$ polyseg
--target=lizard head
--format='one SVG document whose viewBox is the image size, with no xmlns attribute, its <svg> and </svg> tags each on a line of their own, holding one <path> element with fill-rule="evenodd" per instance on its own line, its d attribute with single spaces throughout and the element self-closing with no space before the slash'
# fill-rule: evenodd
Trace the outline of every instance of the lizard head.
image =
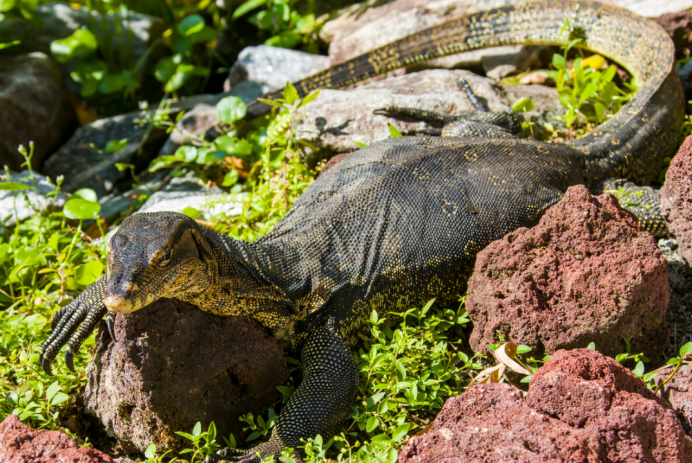
<svg viewBox="0 0 692 463">
<path fill-rule="evenodd" d="M 170 212 L 136 214 L 125 219 L 110 240 L 107 262 L 107 286 L 104 301 L 109 310 L 119 313 L 127 313 L 135 311 L 160 298 L 173 297 L 181 293 L 203 291 L 211 281 L 208 270 L 208 244 L 200 234 L 199 227 L 192 219 L 182 214 Z"/>
</svg>

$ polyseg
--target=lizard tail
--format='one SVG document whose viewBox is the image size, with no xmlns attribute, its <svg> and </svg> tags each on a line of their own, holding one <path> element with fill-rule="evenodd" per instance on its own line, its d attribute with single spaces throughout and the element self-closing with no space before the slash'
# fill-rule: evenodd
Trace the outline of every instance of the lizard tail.
<svg viewBox="0 0 692 463">
<path fill-rule="evenodd" d="M 609 176 L 627 177 L 641 183 L 648 183 L 655 177 L 663 159 L 673 153 L 678 143 L 680 126 L 684 116 L 684 98 L 678 76 L 674 69 L 674 45 L 664 30 L 654 23 L 622 8 L 593 1 L 570 1 L 560 2 L 543 0 L 524 4 L 511 5 L 480 12 L 441 23 L 397 40 L 299 81 L 294 84 L 301 97 L 317 89 L 343 87 L 379 74 L 434 58 L 471 50 L 505 45 L 530 44 L 564 45 L 579 37 L 583 40 L 575 46 L 594 51 L 616 61 L 633 75 L 639 85 L 637 92 L 623 109 L 593 132 L 571 143 L 582 155 L 587 182 L 592 183 Z M 248 107 L 248 119 L 267 113 L 272 107 L 255 100 Z M 266 99 L 281 98 L 281 91 L 267 94 Z"/>
</svg>

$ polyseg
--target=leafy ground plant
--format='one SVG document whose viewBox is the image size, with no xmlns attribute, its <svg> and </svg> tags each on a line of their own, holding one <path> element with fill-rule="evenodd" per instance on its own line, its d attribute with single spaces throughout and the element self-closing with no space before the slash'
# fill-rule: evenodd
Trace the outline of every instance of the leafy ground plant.
<svg viewBox="0 0 692 463">
<path fill-rule="evenodd" d="M 49 320 L 55 310 L 68 304 L 77 294 L 102 274 L 105 246 L 93 244 L 82 228 L 83 221 L 94 218 L 99 208 L 92 190 L 82 190 L 67 201 L 62 211 L 55 204 L 61 181 L 57 181 L 56 190 L 47 196 L 52 204 L 45 212 L 36 207 L 27 193 L 36 190 L 36 181 L 30 168 L 23 182 L 13 181 L 9 174 L 0 185 L 0 190 L 12 191 L 15 205 L 21 201 L 34 208 L 35 215 L 24 221 L 16 220 L 13 226 L 0 226 L 0 303 L 4 309 L 0 313 L 0 419 L 9 414 L 15 414 L 32 426 L 51 429 L 58 427 L 61 406 L 69 395 L 83 388 L 85 381 L 84 373 L 74 375 L 60 367 L 56 370 L 57 378 L 49 378 L 38 365 L 39 348 L 49 335 Z M 94 342 L 92 335 L 75 356 L 79 362 L 85 363 Z M 32 144 L 29 150 L 20 149 L 30 167 L 34 149 Z"/>
</svg>

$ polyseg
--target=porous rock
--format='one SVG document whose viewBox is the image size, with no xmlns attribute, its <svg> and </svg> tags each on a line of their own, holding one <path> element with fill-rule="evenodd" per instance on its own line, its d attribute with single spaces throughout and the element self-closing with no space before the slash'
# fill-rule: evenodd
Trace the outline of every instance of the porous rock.
<svg viewBox="0 0 692 463">
<path fill-rule="evenodd" d="M 604 450 L 600 456 L 602 460 L 615 463 L 632 461 L 658 463 L 683 463 L 692 462 L 692 441 L 687 437 L 681 424 L 677 419 L 675 411 L 668 402 L 650 390 L 626 368 L 613 359 L 589 349 L 577 349 L 570 351 L 560 350 L 532 376 L 526 401 L 527 405 L 539 412 L 556 418 L 574 428 L 582 429 L 596 438 Z"/>
<path fill-rule="evenodd" d="M 472 388 L 460 396 L 447 400 L 428 433 L 410 439 L 399 455 L 399 463 L 416 463 L 484 461 L 523 462 L 527 463 L 542 462 L 600 462 L 598 456 L 602 451 L 599 442 L 583 430 L 574 428 L 547 415 L 535 412 L 526 404 L 521 391 L 506 383 L 487 383 Z"/>
<path fill-rule="evenodd" d="M 692 463 L 692 440 L 686 437 L 682 426 L 676 419 L 675 412 L 665 399 L 648 390 L 641 380 L 616 361 L 594 350 L 577 349 L 570 351 L 560 350 L 533 375 L 526 399 L 521 391 L 507 384 L 488 383 L 472 387 L 460 396 L 448 400 L 427 434 L 411 438 L 399 454 L 399 463 L 490 461 L 519 462 L 607 462 Z"/>
<path fill-rule="evenodd" d="M 666 314 L 666 319 L 670 332 L 669 342 L 663 356 L 666 360 L 678 356 L 680 346 L 692 341 L 692 268 L 679 256 L 677 240 L 670 238 L 658 240 L 658 245 L 662 252 L 667 264 L 669 277 L 670 293 L 668 308 Z"/>
<path fill-rule="evenodd" d="M 261 414 L 280 398 L 276 387 L 287 383 L 288 369 L 279 344 L 255 320 L 243 317 L 222 317 L 206 313 L 188 304 L 172 299 L 163 299 L 131 314 L 117 315 L 114 330 L 116 341 L 112 342 L 103 330 L 98 339 L 95 353 L 86 369 L 87 383 L 84 395 L 85 409 L 102 421 L 109 435 L 115 437 L 127 452 L 142 452 L 153 442 L 161 452 L 171 449 L 179 449 L 187 442 L 174 431 L 190 432 L 198 420 L 205 430 L 212 420 L 216 425 L 219 436 L 227 436 L 232 432 L 238 438 L 242 433 L 242 423 L 236 418 L 247 413 Z"/>
<path fill-rule="evenodd" d="M 130 163 L 135 165 L 137 171 L 144 169 L 157 154 L 165 140 L 165 130 L 157 129 L 150 130 L 147 135 L 147 112 L 137 111 L 98 120 L 78 128 L 66 143 L 45 162 L 43 172 L 54 179 L 61 175 L 64 177 L 62 191 L 73 192 L 82 188 L 91 188 L 101 197 L 111 192 L 117 182 L 125 177 L 126 172 L 122 172 L 117 168 L 116 163 Z M 112 141 L 126 141 L 121 148 L 111 152 L 106 150 L 107 142 Z"/>
<path fill-rule="evenodd" d="M 0 60 L 0 116 L 0 169 L 6 164 L 11 170 L 19 171 L 24 159 L 18 151 L 18 145 L 23 144 L 28 150 L 30 141 L 34 141 L 34 154 L 31 165 L 36 171 L 42 164 L 44 159 L 65 141 L 77 126 L 78 122 L 62 80 L 61 72 L 54 61 L 43 53 L 31 53 L 10 57 L 5 57 Z"/>
<path fill-rule="evenodd" d="M 670 381 L 663 386 L 662 392 L 664 397 L 668 400 L 675 410 L 678 418 L 688 436 L 692 439 L 692 364 L 687 364 L 680 368 Z M 673 365 L 668 369 L 663 371 L 655 380 L 656 383 L 664 381 L 672 372 Z M 688 353 L 687 360 L 692 359 Z"/>
<path fill-rule="evenodd" d="M 562 200 L 548 210 L 538 225 L 530 229 L 521 228 L 492 243 L 478 254 L 473 274 L 469 281 L 466 306 L 474 327 L 470 340 L 473 350 L 487 352 L 489 344 L 496 343 L 498 330 L 510 341 L 531 346 L 538 355 L 553 353 L 559 349 L 585 347 L 593 341 L 601 352 L 613 356 L 626 350 L 623 337 L 629 338 L 635 352 L 643 352 L 657 360 L 667 343 L 667 329 L 664 319 L 669 297 L 669 287 L 666 263 L 653 237 L 639 227 L 636 217 L 619 206 L 616 198 L 608 193 L 593 198 L 585 186 L 570 187 Z"/>
<path fill-rule="evenodd" d="M 22 423 L 17 415 L 9 415 L 0 425 L 0 460 L 4 463 L 116 463 L 111 457 L 97 450 L 87 447 L 79 447 L 75 439 L 68 435 L 59 431 L 35 430 Z"/>
<path fill-rule="evenodd" d="M 666 180 L 661 193 L 661 205 L 670 231 L 677 237 L 679 255 L 692 267 L 692 136 L 688 136 L 671 162 L 666 175 Z"/>
</svg>

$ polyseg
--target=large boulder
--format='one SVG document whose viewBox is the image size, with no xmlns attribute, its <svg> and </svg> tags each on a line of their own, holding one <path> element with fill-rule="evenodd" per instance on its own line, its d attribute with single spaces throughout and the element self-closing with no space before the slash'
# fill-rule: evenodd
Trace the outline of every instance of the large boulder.
<svg viewBox="0 0 692 463">
<path fill-rule="evenodd" d="M 683 428 L 670 404 L 645 386 L 642 381 L 615 360 L 590 349 L 578 349 L 571 351 L 559 350 L 531 378 L 526 404 L 538 412 L 556 418 L 574 428 L 581 429 L 597 438 L 605 450 L 601 457 L 605 461 L 614 462 L 636 461 L 640 462 L 675 463 L 692 462 L 692 441 L 686 436 Z"/>
<path fill-rule="evenodd" d="M 530 463 L 551 462 L 595 463 L 600 462 L 598 455 L 603 452 L 598 441 L 587 433 L 546 415 L 537 413 L 526 404 L 521 391 L 506 383 L 487 383 L 472 388 L 463 394 L 447 401 L 427 434 L 411 438 L 399 455 L 399 463 L 421 463 L 483 461 L 521 462 Z"/>
<path fill-rule="evenodd" d="M 680 255 L 688 264 L 692 266 L 692 136 L 688 136 L 673 159 L 666 174 L 666 180 L 661 193 L 661 205 L 670 231 L 676 236 Z"/>
<path fill-rule="evenodd" d="M 669 297 L 669 288 L 667 266 L 654 238 L 640 228 L 634 215 L 619 206 L 616 198 L 608 193 L 593 198 L 584 186 L 572 186 L 566 193 L 563 199 L 548 210 L 538 225 L 530 229 L 521 228 L 492 243 L 478 254 L 473 274 L 469 281 L 466 307 L 474 326 L 470 341 L 473 350 L 487 352 L 489 344 L 496 343 L 498 330 L 510 341 L 530 345 L 538 355 L 553 353 L 559 349 L 585 347 L 593 341 L 601 352 L 614 356 L 627 350 L 622 337 L 628 338 L 636 352 L 644 352 L 653 359 L 658 359 L 666 344 L 668 334 L 664 319 Z"/>
<path fill-rule="evenodd" d="M 9 415 L 0 425 L 0 461 L 6 463 L 116 463 L 111 457 L 97 450 L 87 447 L 79 447 L 75 439 L 68 435 L 59 431 L 35 430 L 22 423 L 17 415 Z"/>
<path fill-rule="evenodd" d="M 43 53 L 31 53 L 10 57 L 3 57 L 0 61 L 0 124 L 0 169 L 6 164 L 11 170 L 20 171 L 24 159 L 18 151 L 18 145 L 23 144 L 28 150 L 30 141 L 34 141 L 34 154 L 31 165 L 36 171 L 42 164 L 44 159 L 65 141 L 75 129 L 78 123 L 67 92 L 62 82 L 61 72 L 54 61 Z"/>
<path fill-rule="evenodd" d="M 523 97 L 532 98 L 536 103 L 535 109 L 524 116 L 535 123 L 534 130 L 539 137 L 544 131 L 544 123 L 553 121 L 554 116 L 563 112 L 554 89 L 537 85 L 530 85 L 504 88 L 495 84 L 493 80 L 464 71 L 444 70 L 440 69 L 417 72 L 369 83 L 350 90 L 323 90 L 313 102 L 301 108 L 300 115 L 293 123 L 296 136 L 316 147 L 317 151 L 309 155 L 308 162 L 313 163 L 337 154 L 356 150 L 360 147 L 356 142 L 368 144 L 392 137 L 389 128 L 390 122 L 400 130 L 418 129 L 435 126 L 429 123 L 416 121 L 409 118 L 393 118 L 385 115 L 375 114 L 375 110 L 389 106 L 409 107 L 446 114 L 456 115 L 476 111 L 467 95 L 459 85 L 459 78 L 465 78 L 474 92 L 489 110 L 497 112 L 510 111 L 513 103 Z"/>
<path fill-rule="evenodd" d="M 411 438 L 400 453 L 399 463 L 489 461 L 518 462 L 607 462 L 692 463 L 692 441 L 687 437 L 672 408 L 666 401 L 652 392 L 628 370 L 613 359 L 588 349 L 570 351 L 559 351 L 541 368 L 532 377 L 528 394 L 524 400 L 522 392 L 507 384 L 489 383 L 473 387 L 458 397 L 448 400 L 427 434 Z"/>
<path fill-rule="evenodd" d="M 163 299 L 131 314 L 117 316 L 114 331 L 116 341 L 112 342 L 107 333 L 101 331 L 94 355 L 86 369 L 87 381 L 84 397 L 86 410 L 102 421 L 108 434 L 116 438 L 127 452 L 142 452 L 153 442 L 158 450 L 179 449 L 189 444 L 174 431 L 190 431 L 198 420 L 205 430 L 211 421 L 215 422 L 219 436 L 227 436 L 231 433 L 240 438 L 243 424 L 236 418 L 248 413 L 262 414 L 281 397 L 275 387 L 287 384 L 289 373 L 280 345 L 256 321 L 243 317 L 222 317 L 206 313 L 188 304 L 172 299 Z"/>
</svg>

